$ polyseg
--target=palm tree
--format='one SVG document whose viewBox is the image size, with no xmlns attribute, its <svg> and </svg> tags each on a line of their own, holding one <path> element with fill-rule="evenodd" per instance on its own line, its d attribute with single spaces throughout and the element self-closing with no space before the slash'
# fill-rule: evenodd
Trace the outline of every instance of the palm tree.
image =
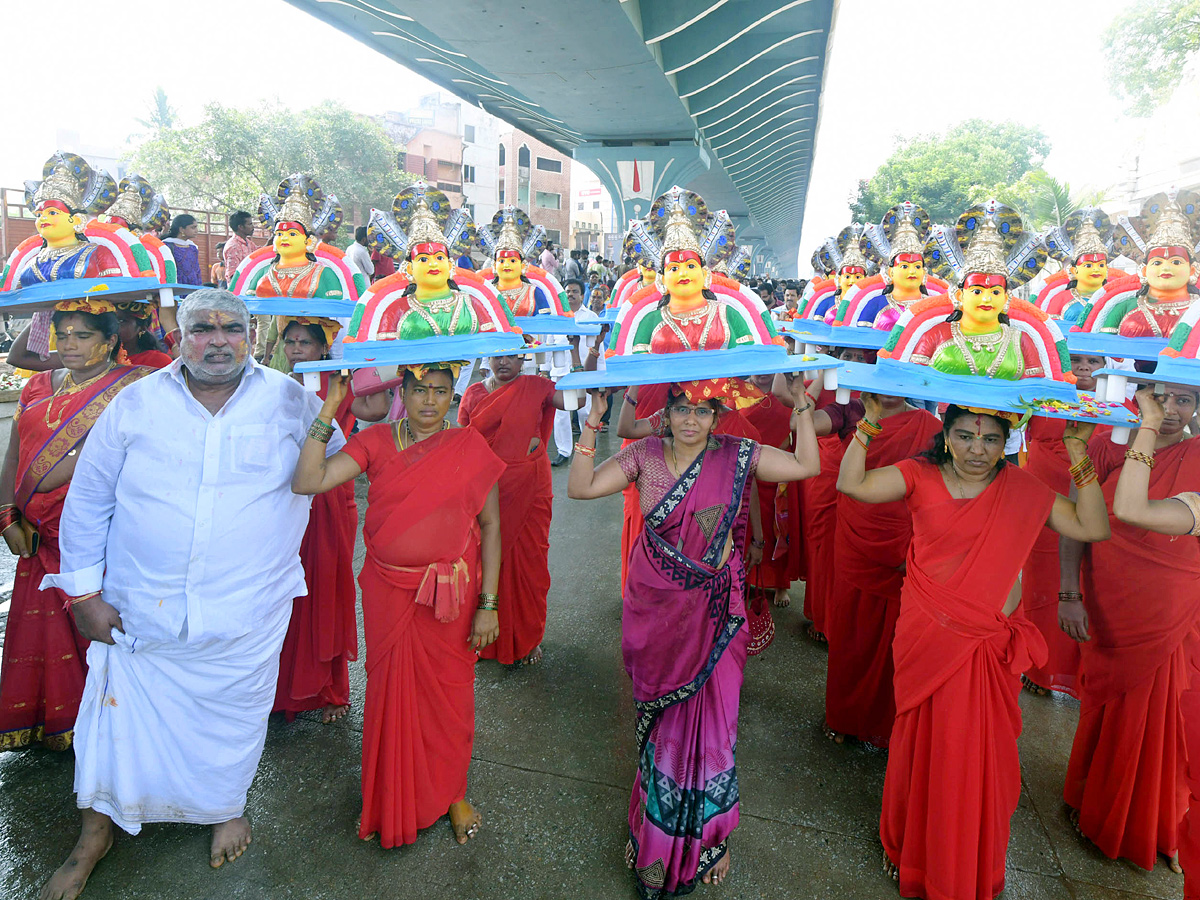
<svg viewBox="0 0 1200 900">
<path fill-rule="evenodd" d="M 1025 227 L 1030 230 L 1040 230 L 1049 226 L 1061 226 L 1072 212 L 1082 207 L 1097 206 L 1104 200 L 1107 192 L 1103 190 L 1087 190 L 1073 191 L 1069 183 L 1061 182 L 1040 168 L 1027 173 L 1005 194 L 1004 201 L 1021 212 Z"/>
<path fill-rule="evenodd" d="M 167 96 L 162 86 L 157 86 L 148 109 L 149 114 L 147 118 L 140 118 L 136 120 L 139 124 L 148 129 L 153 133 L 161 133 L 171 129 L 174 125 L 177 117 L 175 109 L 169 104 Z"/>
</svg>

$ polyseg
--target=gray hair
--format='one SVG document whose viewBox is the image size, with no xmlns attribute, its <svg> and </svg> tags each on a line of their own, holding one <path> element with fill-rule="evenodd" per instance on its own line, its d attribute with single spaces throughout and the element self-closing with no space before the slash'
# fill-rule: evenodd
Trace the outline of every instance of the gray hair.
<svg viewBox="0 0 1200 900">
<path fill-rule="evenodd" d="M 239 297 L 227 290 L 212 288 L 204 288 L 188 294 L 180 306 L 177 315 L 178 324 L 182 335 L 186 336 L 190 326 L 201 312 L 222 312 L 238 318 L 246 329 L 249 329 L 250 315 L 246 305 Z"/>
</svg>

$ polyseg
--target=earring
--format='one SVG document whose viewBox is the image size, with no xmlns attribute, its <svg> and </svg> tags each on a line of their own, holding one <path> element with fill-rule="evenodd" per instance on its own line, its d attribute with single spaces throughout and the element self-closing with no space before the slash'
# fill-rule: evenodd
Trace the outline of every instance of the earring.
<svg viewBox="0 0 1200 900">
<path fill-rule="evenodd" d="M 954 310 L 961 311 L 962 307 L 961 295 L 961 291 L 955 291 L 952 295 L 952 306 Z"/>
<path fill-rule="evenodd" d="M 704 289 L 711 289 L 713 275 L 711 270 L 705 269 Z"/>
<path fill-rule="evenodd" d="M 654 286 L 656 290 L 659 294 L 666 294 L 666 289 L 661 277 L 661 275 L 656 275 Z"/>
</svg>

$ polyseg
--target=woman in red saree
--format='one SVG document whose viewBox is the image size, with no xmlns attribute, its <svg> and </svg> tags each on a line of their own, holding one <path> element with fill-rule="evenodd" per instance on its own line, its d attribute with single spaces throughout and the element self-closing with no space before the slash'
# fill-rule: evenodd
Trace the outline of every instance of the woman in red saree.
<svg viewBox="0 0 1200 900">
<path fill-rule="evenodd" d="M 363 600 L 367 681 L 363 737 L 361 839 L 377 834 L 384 848 L 415 842 L 418 832 L 448 813 L 456 840 L 462 845 L 477 833 L 483 819 L 465 798 L 474 732 L 474 669 L 479 650 L 496 639 L 499 630 L 497 590 L 501 555 L 497 482 L 506 467 L 473 428 L 450 428 L 446 418 L 457 373 L 445 368 L 406 367 L 402 393 L 408 416 L 398 422 L 366 429 L 350 438 L 344 450 L 326 459 L 321 437 L 330 434 L 315 423 L 302 450 L 292 485 L 296 493 L 315 494 L 333 489 L 365 471 L 370 481 L 364 528 L 366 557 L 359 579 Z M 346 393 L 343 379 L 332 378 L 319 421 L 330 423 Z"/>
<path fill-rule="evenodd" d="M 749 490 L 756 471 L 772 482 L 785 482 L 812 476 L 817 466 L 810 404 L 802 405 L 794 417 L 797 449 L 794 455 L 746 439 L 714 434 L 718 411 L 735 393 L 726 383 L 691 382 L 672 386 L 667 400 L 666 437 L 651 436 L 634 442 L 594 469 L 594 435 L 606 406 L 603 394 L 596 394 L 571 469 L 567 493 L 576 500 L 605 497 L 635 484 L 646 523 L 632 550 L 623 596 L 622 649 L 637 712 L 638 771 L 630 799 L 626 864 L 636 872 L 640 896 L 653 900 L 693 890 L 698 882 L 721 883 L 729 871 L 728 840 L 740 817 L 736 767 L 737 718 L 746 650 L 743 555 L 749 512 Z M 802 381 L 796 378 L 793 389 L 802 397 Z"/>
<path fill-rule="evenodd" d="M 1190 489 L 1163 498 L 1151 499 L 1158 438 L 1163 429 L 1166 411 L 1151 389 L 1143 388 L 1136 397 L 1142 413 L 1142 422 L 1122 468 L 1113 496 L 1113 510 L 1116 517 L 1127 526 L 1159 535 L 1200 537 L 1200 492 Z M 1194 653 L 1188 661 L 1190 686 L 1180 697 L 1180 724 L 1187 753 L 1187 782 L 1190 788 L 1190 802 L 1178 836 L 1179 862 L 1185 874 L 1185 900 L 1200 900 L 1200 675 L 1197 671 L 1197 657 Z M 1200 488 L 1200 480 L 1194 480 L 1191 487 Z M 1153 460 L 1155 464 L 1152 468 L 1147 460 Z"/>
<path fill-rule="evenodd" d="M 1034 660 L 1044 659 L 1045 644 L 1019 608 L 1014 584 L 1042 523 L 1078 540 L 1104 540 L 1109 530 L 1100 486 L 1081 472 L 1078 503 L 1073 503 L 1004 460 L 1003 451 L 1009 428 L 1007 419 L 951 405 L 931 450 L 922 457 L 867 471 L 865 465 L 868 448 L 881 423 L 864 419 L 843 456 L 837 489 L 862 503 L 906 502 L 914 525 L 893 646 L 896 709 L 885 781 L 880 830 L 888 870 L 899 882 L 900 895 L 938 900 L 988 900 L 1003 890 L 1009 823 L 1021 792 L 1018 754 L 1020 673 Z M 1071 425 L 1069 452 L 1077 463 L 1085 458 L 1083 440 L 1092 427 Z"/>
<path fill-rule="evenodd" d="M 521 374 L 522 356 L 503 356 L 489 359 L 490 377 L 465 389 L 459 407 L 459 425 L 476 428 L 507 467 L 499 482 L 502 546 L 499 594 L 505 598 L 505 615 L 500 618 L 500 637 L 481 652 L 481 658 L 494 659 L 506 665 L 539 663 L 542 657 L 541 643 L 545 633 L 550 577 L 548 559 L 553 496 L 550 461 L 545 450 L 553 429 L 555 410 L 564 409 L 562 395 L 547 377 Z M 571 346 L 575 364 L 579 366 L 577 340 Z"/>
<path fill-rule="evenodd" d="M 757 484 L 763 543 L 763 560 L 757 565 L 750 567 L 747 573 L 748 587 L 770 594 L 774 606 L 785 607 L 790 604 L 789 587 L 804 575 L 804 552 L 801 533 L 800 484 L 794 482 L 781 486 L 758 479 Z M 792 408 L 772 393 L 775 375 L 756 375 L 752 380 L 766 395 L 762 401 L 746 410 L 743 416 L 758 431 L 760 443 L 790 452 L 792 439 L 790 420 Z"/>
<path fill-rule="evenodd" d="M 1063 795 L 1079 831 L 1110 858 L 1123 857 L 1148 870 L 1161 852 L 1178 872 L 1179 825 L 1187 806 L 1185 727 L 1179 702 L 1200 662 L 1200 542 L 1128 524 L 1113 516 L 1111 542 L 1085 549 L 1064 542 L 1062 553 L 1062 589 L 1080 599 L 1063 611 L 1064 629 L 1081 642 L 1080 712 Z M 1200 486 L 1200 442 L 1186 439 L 1185 428 L 1197 410 L 1197 388 L 1168 385 L 1161 404 L 1163 415 L 1142 425 L 1127 463 L 1122 449 L 1106 438 L 1093 440 L 1090 448 L 1108 500 L 1114 502 L 1122 463 L 1149 467 L 1148 496 L 1161 501 Z"/>
<path fill-rule="evenodd" d="M 274 712 L 283 712 L 290 722 L 299 712 L 321 709 L 323 723 L 339 720 L 349 709 L 348 661 L 357 659 L 358 643 L 353 562 L 358 519 L 353 482 L 348 482 L 314 498 L 300 552 L 305 574 L 306 594 L 294 598 L 292 614 L 281 652 Z M 325 359 L 341 325 L 335 319 L 279 316 L 283 350 L 289 369 L 298 363 Z M 350 387 L 333 417 L 345 435 L 350 435 L 358 418 L 376 422 L 386 415 L 389 402 L 387 391 L 358 398 Z M 329 373 L 320 373 L 321 385 L 317 394 L 324 400 L 328 395 Z"/>
<path fill-rule="evenodd" d="M 828 648 L 826 700 L 826 734 L 839 744 L 847 734 L 881 748 L 887 748 L 895 715 L 892 645 L 897 620 L 906 559 L 912 536 L 912 519 L 905 501 L 882 504 L 863 503 L 844 494 L 839 497 L 834 542 L 834 581 L 825 619 Z M 925 410 L 909 407 L 902 398 L 864 395 L 865 418 L 883 424 L 884 430 L 872 440 L 865 463 L 868 469 L 882 468 L 910 458 L 927 449 L 943 423 Z"/>
<path fill-rule="evenodd" d="M 803 612 L 808 622 L 806 629 L 809 636 L 820 643 L 827 643 L 826 629 L 826 611 L 835 582 L 834 559 L 834 544 L 839 497 L 836 486 L 837 474 L 845 444 L 862 414 L 862 404 L 857 398 L 844 405 L 835 403 L 835 392 L 822 389 L 823 380 L 819 377 L 808 387 L 817 411 L 814 419 L 817 430 L 822 474 L 801 484 L 801 513 L 806 577 Z M 834 354 L 839 358 L 855 362 L 867 362 L 867 352 L 857 348 L 847 348 Z"/>
<path fill-rule="evenodd" d="M 110 302 L 89 300 L 61 302 L 52 317 L 61 368 L 35 374 L 24 387 L 14 419 L 7 455 L 0 476 L 0 528 L 11 552 L 20 556 L 11 600 L 0 679 L 0 750 L 18 749 L 37 744 L 57 750 L 69 749 L 86 673 L 86 641 L 78 634 L 61 591 L 38 589 L 44 575 L 59 572 L 59 520 L 79 450 L 99 416 L 120 390 L 149 373 L 150 369 L 119 366 L 114 362 L 118 347 L 118 323 Z"/>
<path fill-rule="evenodd" d="M 1076 697 L 1080 660 L 1079 644 L 1064 633 L 1059 622 L 1059 599 L 1060 579 L 1059 536 L 1049 528 L 1042 528 L 1021 574 L 1022 606 L 1026 615 L 1042 634 L 1049 648 L 1046 665 L 1032 668 L 1022 675 L 1023 686 L 1033 694 L 1044 694 L 1053 689 Z M 1060 494 L 1069 492 L 1068 456 L 1062 440 L 1066 423 L 1062 420 L 1035 416 L 1026 427 L 1027 454 L 1023 468 Z M 1103 357 L 1071 356 L 1072 372 L 1076 377 L 1078 390 L 1095 391 L 1095 379 L 1092 373 L 1106 365 Z M 1093 438 L 1105 437 L 1111 433 L 1111 427 L 1099 426 Z"/>
</svg>

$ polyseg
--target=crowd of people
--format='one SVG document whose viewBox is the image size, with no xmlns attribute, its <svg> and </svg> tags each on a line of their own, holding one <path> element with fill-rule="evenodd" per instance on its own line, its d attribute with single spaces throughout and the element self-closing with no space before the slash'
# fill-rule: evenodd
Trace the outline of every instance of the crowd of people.
<svg viewBox="0 0 1200 900">
<path fill-rule="evenodd" d="M 642 897 L 656 900 L 729 879 L 741 799 L 736 764 L 741 686 L 748 656 L 763 652 L 800 582 L 810 638 L 829 646 L 825 732 L 835 744 L 858 740 L 889 751 L 880 822 L 884 864 L 904 896 L 987 900 L 1003 890 L 1010 821 L 1020 793 L 1018 692 L 1076 694 L 1081 710 L 1063 792 L 1077 830 L 1105 853 L 1151 869 L 1160 855 L 1178 872 L 1188 844 L 1185 720 L 1200 654 L 1200 541 L 1200 476 L 1196 388 L 1170 384 L 1137 392 L 1140 425 L 1128 451 L 1090 423 L 1033 420 L 1024 456 L 1005 453 L 1018 415 L 951 402 L 935 408 L 868 391 L 841 403 L 820 377 L 771 373 L 591 390 L 572 435 L 573 398 L 510 352 L 485 359 L 487 376 L 456 394 L 461 363 L 401 364 L 392 390 L 359 391 L 347 376 L 322 372 L 316 392 L 304 390 L 296 366 L 329 359 L 343 327 L 333 318 L 281 314 L 256 323 L 241 298 L 218 286 L 193 291 L 174 314 L 148 304 L 69 299 L 54 307 L 52 353 L 19 338 L 15 361 L 36 371 L 23 390 L 0 480 L 0 533 L 19 560 L 0 674 L 0 749 L 73 749 L 80 838 L 41 892 L 42 900 L 76 898 L 119 830 L 165 821 L 212 826 L 210 865 L 236 861 L 252 842 L 245 808 L 272 712 L 338 722 L 350 707 L 349 666 L 358 658 L 355 478 L 366 476 L 361 599 L 366 671 L 359 836 L 395 848 L 446 816 L 459 845 L 479 836 L 484 819 L 468 798 L 478 660 L 513 666 L 540 664 L 548 616 L 552 465 L 570 463 L 565 492 L 576 501 L 623 493 L 621 650 L 637 713 L 636 758 L 623 855 Z M 673 211 L 657 256 L 624 262 L 656 294 L 632 337 L 634 345 L 685 352 L 746 342 L 800 308 L 804 282 L 754 281 L 761 305 L 717 307 L 717 289 L 741 297 L 735 280 L 708 271 L 696 237 Z M 418 204 L 402 263 L 412 278 L 392 334 L 454 333 L 467 298 L 452 279 L 450 244 Z M 562 264 L 567 308 L 581 323 L 600 319 L 623 272 L 575 252 Z M 312 255 L 312 214 L 281 211 L 273 225 L 277 261 L 300 260 L 255 277 L 324 278 Z M 1008 310 L 1008 280 L 983 262 L 962 279 L 947 330 L 990 303 Z M 504 261 L 524 259 L 514 222 L 500 222 L 493 252 L 495 286 L 514 308 L 546 302 L 519 269 L 506 287 Z M 42 240 L 78 251 L 73 205 L 45 198 L 36 208 Z M 617 334 L 567 338 L 573 373 L 601 369 Z M 235 213 L 221 262 L 226 284 L 254 248 L 249 214 Z M 187 277 L 196 221 L 177 216 L 165 239 Z M 362 281 L 381 278 L 364 228 L 345 257 Z M 619 395 L 619 452 L 597 461 L 597 440 Z M 1094 389 L 1099 359 L 1076 354 L 1069 362 L 1077 386 Z M 1149 257 L 1191 261 L 1190 240 Z M 548 243 L 537 258 L 543 272 L 561 265 Z M 917 266 L 897 244 L 890 265 Z"/>
</svg>

